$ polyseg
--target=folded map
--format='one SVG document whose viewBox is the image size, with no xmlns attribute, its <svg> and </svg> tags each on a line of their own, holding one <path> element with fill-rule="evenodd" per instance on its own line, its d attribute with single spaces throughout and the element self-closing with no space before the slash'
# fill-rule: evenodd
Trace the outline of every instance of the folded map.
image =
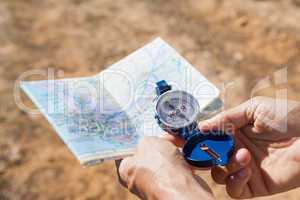
<svg viewBox="0 0 300 200">
<path fill-rule="evenodd" d="M 174 88 L 187 91 L 195 96 L 199 102 L 202 116 L 220 107 L 219 90 L 163 40 L 158 38 L 116 63 L 94 76 L 66 79 L 62 79 L 35 81 L 22 81 L 21 87 L 51 124 L 57 133 L 82 165 L 92 165 L 110 159 L 120 159 L 133 153 L 138 141 L 143 136 L 160 136 L 165 134 L 158 125 L 154 117 L 154 105 L 156 97 L 155 91 L 156 81 L 165 80 Z"/>
</svg>

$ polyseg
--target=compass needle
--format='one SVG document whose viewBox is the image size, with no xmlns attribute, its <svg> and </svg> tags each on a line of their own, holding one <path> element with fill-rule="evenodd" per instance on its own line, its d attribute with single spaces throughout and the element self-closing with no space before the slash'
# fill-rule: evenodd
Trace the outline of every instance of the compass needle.
<svg viewBox="0 0 300 200">
<path fill-rule="evenodd" d="M 174 106 L 168 101 L 166 101 L 166 103 L 169 107 L 171 109 L 175 110 L 176 109 L 175 106 Z"/>
<path fill-rule="evenodd" d="M 190 120 L 182 113 L 180 113 L 179 116 L 184 119 L 188 122 Z"/>
<path fill-rule="evenodd" d="M 216 152 L 211 149 L 206 145 L 204 144 L 200 144 L 200 149 L 206 153 L 211 157 L 215 159 L 216 160 L 218 160 L 220 157 Z"/>
</svg>

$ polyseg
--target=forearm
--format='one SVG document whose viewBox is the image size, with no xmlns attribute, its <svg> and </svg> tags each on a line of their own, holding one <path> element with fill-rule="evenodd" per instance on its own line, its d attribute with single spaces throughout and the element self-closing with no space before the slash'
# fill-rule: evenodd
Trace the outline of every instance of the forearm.
<svg viewBox="0 0 300 200">
<path fill-rule="evenodd" d="M 212 195 L 209 192 L 205 191 L 196 183 L 196 185 L 188 187 L 182 188 L 182 190 L 181 191 L 177 190 L 173 190 L 173 191 L 167 194 L 163 197 L 158 200 L 164 199 L 171 200 L 196 200 L 200 199 L 205 200 L 212 200 L 214 199 Z"/>
<path fill-rule="evenodd" d="M 214 200 L 213 195 L 209 192 L 211 191 L 206 191 L 203 186 L 201 186 L 199 182 L 192 176 L 184 176 L 178 177 L 181 175 L 176 175 L 167 180 L 163 182 L 153 184 L 149 183 L 148 184 L 148 190 L 144 190 L 147 191 L 143 193 L 143 196 L 148 200 L 178 200 L 176 199 L 183 200 L 194 200 L 198 199 L 209 200 Z"/>
<path fill-rule="evenodd" d="M 185 161 L 177 147 L 169 141 L 153 137 L 146 137 L 140 141 L 136 152 L 134 156 L 126 158 L 122 161 L 118 167 L 119 177 L 123 184 L 125 186 L 133 193 L 142 199 L 149 200 L 192 200 L 196 199 L 211 200 L 213 199 L 211 192 L 208 187 L 204 182 L 194 175 L 189 165 Z"/>
</svg>

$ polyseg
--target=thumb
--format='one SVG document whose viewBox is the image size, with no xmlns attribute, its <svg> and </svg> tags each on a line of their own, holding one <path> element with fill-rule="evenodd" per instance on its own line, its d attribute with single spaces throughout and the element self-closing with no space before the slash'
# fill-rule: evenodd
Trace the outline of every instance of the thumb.
<svg viewBox="0 0 300 200">
<path fill-rule="evenodd" d="M 229 110 L 221 112 L 221 113 L 208 120 L 207 120 L 200 122 L 198 126 L 201 131 L 218 130 L 222 130 L 226 132 L 233 132 L 238 129 L 246 125 L 252 121 L 253 121 L 254 112 L 257 105 L 253 103 L 254 101 L 249 100 L 238 106 Z"/>
<path fill-rule="evenodd" d="M 184 140 L 180 138 L 177 136 L 176 136 L 169 134 L 165 134 L 167 135 L 163 135 L 162 138 L 167 140 L 174 144 L 174 145 L 178 147 L 182 147 L 184 144 Z"/>
</svg>

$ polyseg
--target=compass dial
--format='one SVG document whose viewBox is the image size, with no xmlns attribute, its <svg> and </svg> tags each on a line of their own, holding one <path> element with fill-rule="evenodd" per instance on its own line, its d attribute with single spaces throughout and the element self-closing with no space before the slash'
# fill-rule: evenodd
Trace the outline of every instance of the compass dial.
<svg viewBox="0 0 300 200">
<path fill-rule="evenodd" d="M 197 116 L 199 111 L 199 105 L 197 101 L 192 95 L 188 93 L 183 91 L 176 90 L 174 91 L 169 91 L 161 95 L 157 101 L 156 110 L 157 115 L 162 123 L 171 128 L 182 128 L 189 125 L 197 120 Z"/>
</svg>

